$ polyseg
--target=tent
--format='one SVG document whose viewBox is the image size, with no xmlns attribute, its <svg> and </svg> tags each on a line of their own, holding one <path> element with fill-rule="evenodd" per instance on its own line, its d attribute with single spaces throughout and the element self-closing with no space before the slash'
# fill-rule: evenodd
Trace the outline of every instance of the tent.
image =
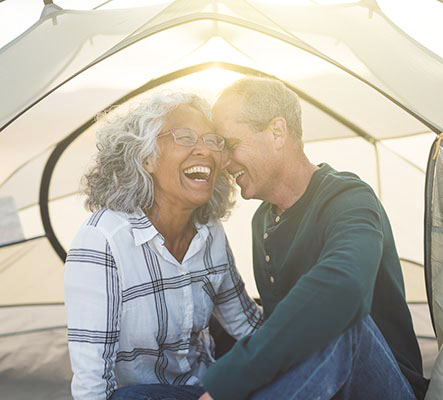
<svg viewBox="0 0 443 400">
<path fill-rule="evenodd" d="M 305 151 L 314 162 L 326 161 L 338 169 L 354 171 L 372 186 L 382 200 L 392 223 L 405 278 L 406 293 L 424 356 L 425 371 L 429 375 L 438 350 L 428 308 L 423 261 L 441 259 L 441 212 L 437 208 L 442 185 L 437 169 L 442 156 L 440 151 L 428 174 L 427 199 L 426 245 L 424 247 L 425 179 L 429 150 L 441 147 L 435 136 L 443 131 L 443 115 L 438 99 L 443 90 L 443 60 L 406 35 L 385 16 L 374 0 L 348 1 L 319 5 L 312 1 L 262 0 L 154 0 L 137 3 L 146 5 L 136 8 L 106 9 L 106 5 L 90 11 L 64 10 L 48 1 L 38 22 L 0 50 L 0 316 L 0 388 L 6 399 L 52 399 L 69 399 L 70 370 L 66 344 L 66 324 L 63 305 L 63 261 L 73 235 L 87 215 L 78 192 L 80 178 L 85 171 L 95 150 L 96 114 L 119 105 L 123 108 L 157 90 L 184 90 L 196 92 L 213 101 L 223 87 L 244 74 L 276 77 L 300 95 L 302 104 Z M 257 294 L 252 277 L 250 219 L 258 203 L 239 199 L 237 207 L 225 225 L 240 270 L 251 295 Z M 434 311 L 439 308 L 438 294 L 429 282 L 428 291 Z M 428 262 L 429 281 L 438 274 L 434 263 Z"/>
</svg>

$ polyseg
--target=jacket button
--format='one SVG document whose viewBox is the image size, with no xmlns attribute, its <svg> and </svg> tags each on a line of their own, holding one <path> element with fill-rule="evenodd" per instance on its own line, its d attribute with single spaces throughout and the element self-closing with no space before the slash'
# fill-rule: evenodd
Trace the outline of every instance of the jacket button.
<svg viewBox="0 0 443 400">
<path fill-rule="evenodd" d="M 268 237 L 269 236 L 267 232 L 265 234 L 264 232 L 263 238 L 266 240 Z"/>
<path fill-rule="evenodd" d="M 265 257 L 266 262 L 269 262 L 270 261 L 270 257 L 271 256 L 267 255 Z"/>
<path fill-rule="evenodd" d="M 272 276 L 271 275 L 269 279 L 271 284 L 273 284 L 275 282 L 275 278 Z"/>
<path fill-rule="evenodd" d="M 275 219 L 275 221 L 277 224 L 280 220 L 281 219 L 280 216 L 277 216 Z"/>
</svg>

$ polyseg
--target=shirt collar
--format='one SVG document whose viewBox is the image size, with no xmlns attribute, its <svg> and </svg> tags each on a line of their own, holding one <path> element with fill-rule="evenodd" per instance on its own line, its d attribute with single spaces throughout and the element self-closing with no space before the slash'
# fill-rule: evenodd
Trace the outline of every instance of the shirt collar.
<svg viewBox="0 0 443 400">
<path fill-rule="evenodd" d="M 195 223 L 195 227 L 198 235 L 200 236 L 202 241 L 205 242 L 209 234 L 209 230 L 208 227 L 213 225 L 213 221 L 210 221 L 206 224 Z"/>
<path fill-rule="evenodd" d="M 127 218 L 131 226 L 132 231 L 136 247 L 137 246 L 151 240 L 156 236 L 161 235 L 154 226 L 141 209 L 137 209 L 134 213 L 126 213 Z"/>
<path fill-rule="evenodd" d="M 137 209 L 134 213 L 126 213 L 126 216 L 131 226 L 132 231 L 136 247 L 153 239 L 155 236 L 159 235 L 164 242 L 163 236 L 159 233 L 152 223 L 141 209 Z M 196 223 L 195 226 L 198 235 L 200 235 L 202 241 L 206 241 L 209 233 L 208 225 L 214 225 L 214 221 L 209 221 L 208 224 L 204 224 Z"/>
</svg>

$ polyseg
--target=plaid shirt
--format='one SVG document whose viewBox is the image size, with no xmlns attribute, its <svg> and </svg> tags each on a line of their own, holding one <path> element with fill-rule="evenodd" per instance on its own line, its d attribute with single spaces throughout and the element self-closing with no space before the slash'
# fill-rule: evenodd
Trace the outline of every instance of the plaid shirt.
<svg viewBox="0 0 443 400">
<path fill-rule="evenodd" d="M 262 322 L 261 311 L 248 296 L 234 263 L 233 258 L 220 221 L 197 226 L 197 231 L 181 264 L 170 253 L 164 244 L 164 239 L 142 212 L 126 214 L 103 209 L 94 214 L 81 228 L 67 256 L 65 268 L 65 300 L 67 311 L 69 350 L 73 372 L 72 393 L 75 399 L 108 399 L 118 386 L 155 383 L 184 384 L 198 385 L 203 374 L 214 360 L 213 342 L 208 331 L 209 317 L 214 314 L 227 332 L 236 338 L 252 333 Z"/>
</svg>

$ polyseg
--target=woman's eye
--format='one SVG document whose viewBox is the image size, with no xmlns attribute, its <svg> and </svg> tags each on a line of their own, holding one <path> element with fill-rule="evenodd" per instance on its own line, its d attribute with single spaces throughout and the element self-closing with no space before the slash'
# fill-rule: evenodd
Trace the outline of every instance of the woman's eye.
<svg viewBox="0 0 443 400">
<path fill-rule="evenodd" d="M 195 142 L 194 138 L 191 136 L 186 135 L 182 135 L 176 138 L 179 143 L 186 144 L 194 144 Z"/>
</svg>

